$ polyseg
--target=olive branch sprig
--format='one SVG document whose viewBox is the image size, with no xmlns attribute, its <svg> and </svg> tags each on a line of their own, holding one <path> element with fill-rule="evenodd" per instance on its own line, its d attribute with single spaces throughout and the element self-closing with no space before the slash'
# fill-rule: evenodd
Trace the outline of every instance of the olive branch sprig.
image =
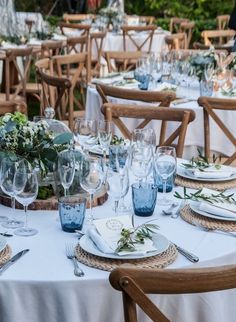
<svg viewBox="0 0 236 322">
<path fill-rule="evenodd" d="M 217 170 L 218 170 L 222 167 L 221 166 L 220 164 L 215 164 L 215 163 L 217 159 L 214 155 L 213 158 L 213 164 L 209 163 L 208 158 L 202 155 L 200 150 L 198 150 L 198 157 L 194 158 L 193 156 L 189 163 L 182 163 L 183 166 L 187 169 L 198 169 L 199 171 L 203 171 L 213 165 L 216 169 Z"/>
<path fill-rule="evenodd" d="M 117 247 L 115 251 L 117 253 L 123 251 L 129 251 L 131 252 L 136 250 L 135 244 L 144 244 L 146 238 L 147 239 L 151 239 L 152 241 L 152 236 L 159 227 L 158 225 L 154 224 L 145 223 L 133 229 L 129 229 L 123 228 L 121 232 L 121 237 L 118 241 L 117 243 Z"/>
<path fill-rule="evenodd" d="M 217 203 L 224 203 L 236 205 L 236 200 L 234 197 L 234 193 L 230 194 L 227 195 L 222 192 L 221 192 L 214 194 L 207 195 L 203 193 L 202 194 L 202 189 L 199 190 L 193 193 L 187 193 L 187 191 L 185 187 L 184 189 L 184 193 L 182 197 L 177 191 L 176 191 L 174 195 L 175 198 L 180 199 L 196 201 L 204 201 L 212 204 Z"/>
</svg>

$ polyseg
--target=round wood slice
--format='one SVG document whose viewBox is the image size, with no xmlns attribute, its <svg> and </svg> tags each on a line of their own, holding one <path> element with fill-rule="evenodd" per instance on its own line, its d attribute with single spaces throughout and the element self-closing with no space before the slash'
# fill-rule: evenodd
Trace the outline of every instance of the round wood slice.
<svg viewBox="0 0 236 322">
<path fill-rule="evenodd" d="M 53 197 L 43 200 L 36 199 L 33 203 L 29 205 L 28 209 L 31 210 L 57 210 L 58 208 L 58 201 L 57 197 L 53 196 Z M 103 204 L 108 199 L 107 188 L 106 186 L 103 186 L 98 192 L 94 194 L 93 207 L 99 206 Z M 8 196 L 4 195 L 0 195 L 0 204 L 7 206 L 7 207 L 11 207 L 11 200 Z M 86 207 L 89 208 L 90 206 L 89 199 L 89 195 L 86 192 L 78 194 L 78 198 L 79 197 L 83 196 L 87 198 L 87 202 Z M 23 209 L 22 205 L 20 204 L 16 201 L 16 209 Z"/>
</svg>

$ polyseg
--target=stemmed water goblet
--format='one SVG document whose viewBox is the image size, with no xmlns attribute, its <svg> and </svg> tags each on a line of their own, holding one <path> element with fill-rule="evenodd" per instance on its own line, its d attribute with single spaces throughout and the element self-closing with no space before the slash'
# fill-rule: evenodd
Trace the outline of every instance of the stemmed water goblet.
<svg viewBox="0 0 236 322">
<path fill-rule="evenodd" d="M 58 158 L 58 171 L 60 179 L 60 181 L 64 189 L 64 193 L 65 197 L 66 197 L 68 193 L 68 189 L 69 189 L 73 181 L 75 173 L 75 156 L 73 150 L 65 150 L 61 152 L 60 151 Z"/>
<path fill-rule="evenodd" d="M 88 216 L 88 220 L 91 224 L 94 218 L 93 217 L 93 197 L 95 192 L 100 189 L 104 181 L 104 174 L 103 170 L 102 159 L 98 157 L 88 156 L 86 156 L 82 162 L 81 167 L 81 173 L 80 184 L 83 189 L 89 193 L 90 201 L 90 212 Z"/>
<path fill-rule="evenodd" d="M 114 130 L 114 126 L 112 122 L 101 120 L 98 124 L 98 136 L 99 142 L 102 148 L 103 152 L 103 158 L 104 166 L 106 163 L 106 156 L 109 149 L 110 144 L 112 139 L 112 137 Z"/>
<path fill-rule="evenodd" d="M 97 132 L 97 121 L 95 120 L 80 119 L 76 119 L 75 121 L 74 132 L 75 141 L 77 141 L 81 146 L 83 151 L 86 152 L 97 144 L 98 139 Z"/>
<path fill-rule="evenodd" d="M 168 205 L 172 202 L 166 198 L 166 190 L 167 182 L 168 178 L 172 176 L 174 173 L 176 169 L 176 152 L 174 147 L 166 146 L 162 146 L 157 148 L 155 160 L 155 168 L 157 173 L 160 177 L 163 183 L 163 197 L 160 201 L 159 199 L 159 204 L 164 205 Z"/>
<path fill-rule="evenodd" d="M 16 220 L 14 217 L 15 207 L 15 200 L 14 181 L 14 177 L 16 172 L 18 168 L 20 169 L 24 169 L 26 165 L 26 161 L 22 160 L 20 160 L 14 157 L 10 158 L 11 157 L 7 157 L 2 160 L 1 165 L 1 188 L 3 192 L 11 198 L 11 205 L 13 217 L 8 220 L 7 221 L 2 223 L 2 226 L 6 228 L 13 228 L 11 229 L 22 227 L 24 223 L 20 220 Z"/>
<path fill-rule="evenodd" d="M 15 173 L 14 178 L 14 182 L 13 184 L 15 197 L 18 202 L 23 205 L 25 214 L 25 219 L 24 226 L 15 230 L 14 233 L 15 234 L 19 236 L 32 236 L 37 234 L 39 230 L 32 228 L 28 227 L 28 205 L 32 203 L 36 198 L 38 193 L 38 183 L 37 176 L 36 172 L 31 169 L 31 167 L 27 167 L 23 168 L 18 168 Z"/>
</svg>

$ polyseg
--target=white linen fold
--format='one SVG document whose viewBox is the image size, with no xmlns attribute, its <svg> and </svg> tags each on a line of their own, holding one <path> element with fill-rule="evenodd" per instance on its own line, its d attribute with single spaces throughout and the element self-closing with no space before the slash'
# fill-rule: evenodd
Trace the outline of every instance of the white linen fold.
<svg viewBox="0 0 236 322">
<path fill-rule="evenodd" d="M 231 211 L 222 207 L 224 207 L 224 204 L 222 203 L 218 205 L 212 205 L 208 203 L 204 202 L 201 202 L 199 206 L 199 210 L 206 212 L 210 214 L 212 214 L 216 216 L 228 218 L 236 219 L 236 213 L 236 209 L 235 210 L 235 211 Z M 235 209 L 236 207 L 236 206 L 235 207 L 234 205 Z"/>
<path fill-rule="evenodd" d="M 100 251 L 106 254 L 110 254 L 114 253 L 114 250 L 113 250 L 109 247 L 105 241 L 97 231 L 97 230 L 93 225 L 92 227 L 88 229 L 86 233 L 89 237 L 94 243 Z"/>
</svg>

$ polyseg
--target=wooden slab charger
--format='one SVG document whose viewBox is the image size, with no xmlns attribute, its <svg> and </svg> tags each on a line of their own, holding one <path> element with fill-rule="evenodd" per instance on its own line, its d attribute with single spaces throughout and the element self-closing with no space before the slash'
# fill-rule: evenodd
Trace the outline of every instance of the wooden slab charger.
<svg viewBox="0 0 236 322">
<path fill-rule="evenodd" d="M 229 231 L 236 231 L 236 221 L 217 220 L 217 219 L 206 217 L 195 212 L 191 209 L 189 205 L 187 205 L 180 211 L 180 215 L 182 219 L 191 224 L 194 225 L 194 221 L 201 225 L 201 226 L 211 230 L 218 229 L 216 230 Z"/>
<path fill-rule="evenodd" d="M 112 259 L 96 256 L 86 252 L 78 244 L 75 249 L 75 253 L 78 261 L 88 266 L 107 271 L 111 271 L 121 265 L 127 263 L 132 264 L 140 268 L 163 268 L 169 265 L 174 262 L 177 257 L 178 253 L 174 245 L 171 243 L 167 250 L 160 254 L 150 257 L 139 259 Z"/>
<path fill-rule="evenodd" d="M 175 184 L 183 187 L 195 189 L 199 189 L 206 188 L 213 189 L 219 191 L 224 191 L 228 189 L 236 188 L 236 179 L 235 179 L 228 181 L 203 181 L 193 180 L 186 178 L 183 177 L 179 175 L 177 175 L 175 179 Z"/>
<path fill-rule="evenodd" d="M 33 210 L 57 210 L 58 208 L 58 201 L 57 197 L 53 196 L 53 197 L 43 200 L 36 199 L 33 203 L 29 205 L 28 209 Z M 93 207 L 99 206 L 103 204 L 108 198 L 107 190 L 107 186 L 102 185 L 104 186 L 94 194 L 93 203 Z M 11 198 L 5 195 L 0 195 L 0 204 L 7 206 L 7 207 L 11 207 Z M 90 206 L 88 195 L 87 192 L 72 196 L 85 197 L 87 198 L 87 202 L 86 207 L 89 208 Z M 20 205 L 17 201 L 16 203 L 16 209 L 23 209 L 22 205 Z"/>
</svg>

